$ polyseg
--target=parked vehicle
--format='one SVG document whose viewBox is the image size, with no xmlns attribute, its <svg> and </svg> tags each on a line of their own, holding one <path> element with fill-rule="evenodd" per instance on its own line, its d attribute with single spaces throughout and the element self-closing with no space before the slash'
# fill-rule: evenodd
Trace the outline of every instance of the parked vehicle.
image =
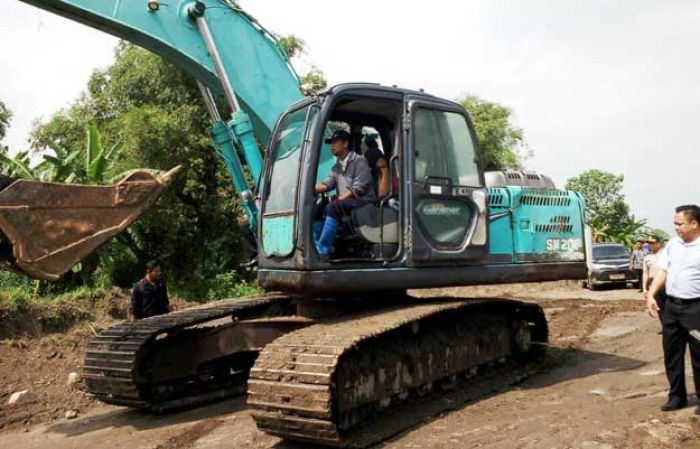
<svg viewBox="0 0 700 449">
<path fill-rule="evenodd" d="M 588 288 L 594 290 L 603 285 L 608 285 L 612 284 L 616 285 L 625 286 L 629 282 L 638 283 L 634 273 L 630 268 L 630 252 L 626 249 L 624 245 L 615 243 L 600 243 L 592 245 L 592 261 L 589 266 L 588 278 L 583 284 Z"/>
</svg>

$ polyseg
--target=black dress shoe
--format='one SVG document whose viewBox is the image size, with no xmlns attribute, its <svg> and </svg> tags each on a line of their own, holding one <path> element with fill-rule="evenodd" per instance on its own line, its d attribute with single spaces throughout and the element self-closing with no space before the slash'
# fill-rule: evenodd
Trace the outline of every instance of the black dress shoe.
<svg viewBox="0 0 700 449">
<path fill-rule="evenodd" d="M 677 398 L 672 398 L 665 404 L 661 406 L 661 411 L 672 411 L 677 410 L 683 408 L 687 406 L 687 401 Z"/>
</svg>

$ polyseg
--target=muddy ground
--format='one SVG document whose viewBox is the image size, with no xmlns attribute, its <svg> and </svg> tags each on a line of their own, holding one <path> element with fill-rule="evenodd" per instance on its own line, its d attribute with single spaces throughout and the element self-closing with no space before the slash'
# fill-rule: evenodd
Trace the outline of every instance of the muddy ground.
<svg viewBox="0 0 700 449">
<path fill-rule="evenodd" d="M 510 374 L 496 375 L 487 382 L 451 392 L 430 404 L 411 404 L 391 416 L 397 421 L 419 421 L 378 446 L 386 448 L 546 448 L 595 449 L 630 448 L 652 449 L 671 448 L 700 448 L 700 418 L 693 414 L 693 406 L 676 412 L 662 413 L 658 407 L 665 401 L 666 389 L 658 322 L 644 314 L 640 293 L 632 288 L 592 292 L 580 289 L 575 283 L 547 283 L 421 291 L 415 295 L 494 296 L 530 299 L 541 304 L 547 313 L 552 345 L 544 364 L 514 379 Z M 0 413 L 16 417 L 23 407 L 28 416 L 5 425 L 0 431 L 0 448 L 75 449 L 127 448 L 132 449 L 209 449 L 251 447 L 257 448 L 298 449 L 308 446 L 285 443 L 257 432 L 242 397 L 201 408 L 159 416 L 96 403 L 81 391 L 64 385 L 68 371 L 79 369 L 81 347 L 92 331 L 84 327 L 77 327 L 64 336 L 25 339 L 23 345 L 6 344 L 0 347 L 0 382 L 16 379 L 12 385 L 3 385 Z M 8 390 L 20 388 L 25 376 L 32 377 L 37 396 L 34 408 L 20 405 L 15 410 L 6 405 Z M 69 408 L 80 412 L 76 420 L 56 419 Z M 57 337 L 60 349 L 53 355 L 55 341 Z M 689 373 L 688 388 L 693 391 Z"/>
</svg>

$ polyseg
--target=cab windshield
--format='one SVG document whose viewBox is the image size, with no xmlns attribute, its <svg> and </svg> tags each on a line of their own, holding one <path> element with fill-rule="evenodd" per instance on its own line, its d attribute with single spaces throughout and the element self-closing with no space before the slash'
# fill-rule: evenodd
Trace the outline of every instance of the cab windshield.
<svg viewBox="0 0 700 449">
<path fill-rule="evenodd" d="M 308 106 L 288 113 L 281 121 L 277 132 L 273 137 L 270 150 L 274 153 L 270 180 L 268 186 L 264 210 L 266 215 L 271 214 L 290 213 L 294 212 L 297 194 L 299 170 L 303 144 L 308 122 L 311 120 L 317 109 L 314 105 Z"/>
</svg>

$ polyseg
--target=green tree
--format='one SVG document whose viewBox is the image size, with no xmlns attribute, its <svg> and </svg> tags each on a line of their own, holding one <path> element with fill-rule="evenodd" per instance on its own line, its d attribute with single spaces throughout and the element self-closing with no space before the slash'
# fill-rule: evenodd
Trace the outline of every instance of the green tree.
<svg viewBox="0 0 700 449">
<path fill-rule="evenodd" d="M 638 220 L 631 214 L 622 192 L 624 179 L 624 175 L 617 175 L 597 169 L 593 169 L 582 173 L 578 176 L 567 180 L 566 189 L 578 192 L 584 197 L 587 207 L 587 220 L 596 241 L 610 241 L 624 243 L 633 243 L 635 238 L 642 236 L 647 231 L 646 220 Z"/>
<path fill-rule="evenodd" d="M 314 65 L 300 80 L 302 84 L 309 86 L 312 90 L 317 92 L 327 88 L 328 87 L 328 83 L 323 72 L 319 68 Z"/>
<path fill-rule="evenodd" d="M 292 34 L 287 36 L 278 37 L 278 43 L 283 52 L 286 54 L 289 59 L 291 59 L 305 52 L 306 46 L 306 42 L 297 36 Z"/>
<path fill-rule="evenodd" d="M 525 142 L 522 130 L 511 123 L 512 113 L 511 109 L 493 102 L 488 101 L 472 95 L 468 95 L 457 101 L 468 111 L 472 119 L 481 148 L 486 170 L 495 170 L 509 168 L 516 169 L 522 167 L 522 160 L 530 154 Z"/>
<path fill-rule="evenodd" d="M 155 207 L 129 228 L 131 253 L 123 251 L 112 244 L 104 248 L 114 262 L 103 267 L 118 286 L 129 286 L 142 274 L 144 262 L 152 258 L 159 259 L 167 272 L 173 293 L 192 299 L 204 299 L 213 287 L 217 275 L 235 270 L 246 255 L 238 250 L 240 236 L 236 224 L 241 212 L 226 171 L 211 147 L 209 119 L 194 80 L 157 56 L 130 44 L 119 43 L 113 66 L 93 73 L 86 92 L 67 108 L 36 126 L 31 135 L 31 146 L 36 151 L 52 150 L 58 156 L 56 149 L 77 149 L 85 146 L 85 125 L 92 122 L 102 135 L 101 146 L 112 148 L 121 141 L 121 157 L 110 166 L 110 172 L 117 173 L 141 167 L 165 170 L 181 164 L 183 168 Z M 92 150 L 90 160 L 92 165 L 99 150 Z M 83 165 L 85 174 L 89 176 L 90 166 Z"/>
<path fill-rule="evenodd" d="M 636 240 L 645 238 L 648 233 L 649 235 L 650 228 L 645 224 L 647 223 L 646 219 L 637 220 L 634 215 L 630 215 L 619 222 L 613 232 L 610 236 L 610 240 L 615 242 L 625 244 L 629 249 L 633 246 Z"/>
<path fill-rule="evenodd" d="M 306 52 L 306 42 L 294 34 L 277 38 L 280 47 L 290 60 L 297 57 Z M 328 84 L 324 74 L 316 65 L 312 65 L 311 69 L 305 74 L 300 77 L 300 83 L 307 86 L 313 91 L 320 91 L 326 88 Z"/>
</svg>

